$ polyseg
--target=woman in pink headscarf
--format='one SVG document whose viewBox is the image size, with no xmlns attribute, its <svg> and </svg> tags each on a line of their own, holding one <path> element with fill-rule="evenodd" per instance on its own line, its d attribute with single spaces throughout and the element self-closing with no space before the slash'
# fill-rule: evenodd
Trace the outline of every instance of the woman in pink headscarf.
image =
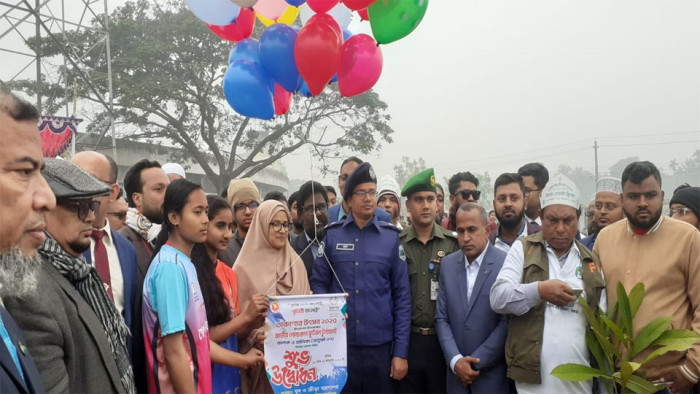
<svg viewBox="0 0 700 394">
<path fill-rule="evenodd" d="M 262 293 L 275 296 L 311 294 L 307 273 L 303 263 L 289 243 L 289 232 L 292 225 L 291 215 L 285 205 L 272 199 L 264 202 L 257 208 L 241 251 L 233 267 L 237 274 L 240 309 L 244 311 L 252 294 Z M 274 393 L 268 380 L 264 364 L 242 372 L 242 385 L 244 393 Z M 262 348 L 259 343 L 264 327 L 250 333 L 247 338 L 240 338 L 239 351 L 244 353 L 254 346 Z"/>
</svg>

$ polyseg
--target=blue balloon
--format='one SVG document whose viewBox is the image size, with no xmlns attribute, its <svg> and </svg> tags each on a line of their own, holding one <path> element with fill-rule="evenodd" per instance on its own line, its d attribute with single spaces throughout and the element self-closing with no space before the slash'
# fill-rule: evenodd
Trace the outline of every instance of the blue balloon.
<svg viewBox="0 0 700 394">
<path fill-rule="evenodd" d="M 286 0 L 286 2 L 292 6 L 297 6 L 297 7 L 305 3 L 307 1 L 305 0 Z"/>
<path fill-rule="evenodd" d="M 343 28 L 345 29 L 342 29 L 343 38 L 343 42 L 346 42 L 353 34 L 352 32 L 347 29 Z"/>
<path fill-rule="evenodd" d="M 249 117 L 268 120 L 274 118 L 274 109 L 273 92 L 270 88 L 270 81 L 268 76 L 259 64 L 248 59 L 239 59 L 230 65 L 224 76 L 223 83 L 224 94 L 227 101 L 232 108 L 241 115 Z"/>
<path fill-rule="evenodd" d="M 298 91 L 299 91 L 300 94 L 308 98 L 313 97 L 313 94 L 310 92 L 306 83 L 302 81 L 302 84 Z"/>
<path fill-rule="evenodd" d="M 296 31 L 291 27 L 281 23 L 270 25 L 263 33 L 260 39 L 260 47 L 259 51 L 260 61 L 272 79 L 289 92 L 294 92 L 299 84 L 300 75 L 297 68 L 294 55 L 294 47 L 297 35 Z"/>
<path fill-rule="evenodd" d="M 252 38 L 246 38 L 235 45 L 230 52 L 228 64 L 231 65 L 237 60 L 242 59 L 246 59 L 258 62 L 261 60 L 259 55 L 260 49 L 260 45 L 258 41 Z"/>
<path fill-rule="evenodd" d="M 240 7 L 229 0 L 185 0 L 185 2 L 192 13 L 199 19 L 212 25 L 230 25 L 238 16 L 240 11 Z"/>
</svg>

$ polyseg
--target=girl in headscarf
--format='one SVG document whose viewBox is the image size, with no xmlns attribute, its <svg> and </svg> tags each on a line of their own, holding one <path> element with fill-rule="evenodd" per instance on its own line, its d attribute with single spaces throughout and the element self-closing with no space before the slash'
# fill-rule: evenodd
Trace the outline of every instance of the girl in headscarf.
<svg viewBox="0 0 700 394">
<path fill-rule="evenodd" d="M 311 294 L 306 270 L 303 263 L 289 243 L 289 233 L 292 223 L 290 213 L 285 205 L 275 200 L 269 200 L 262 203 L 257 209 L 240 253 L 233 267 L 237 275 L 240 309 L 247 308 L 250 296 L 257 293 L 264 293 L 271 296 L 298 295 Z M 268 380 L 264 364 L 250 368 L 242 373 L 243 393 L 274 393 Z M 239 339 L 239 351 L 245 352 L 253 346 L 262 349 L 261 342 L 264 338 L 263 328 L 251 332 L 248 337 Z"/>
</svg>

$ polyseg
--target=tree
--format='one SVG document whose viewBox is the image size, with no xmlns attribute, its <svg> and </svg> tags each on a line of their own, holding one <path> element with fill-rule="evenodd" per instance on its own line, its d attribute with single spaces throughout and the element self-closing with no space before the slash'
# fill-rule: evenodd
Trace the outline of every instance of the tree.
<svg viewBox="0 0 700 394">
<path fill-rule="evenodd" d="M 404 156 L 401 159 L 401 164 L 396 165 L 393 167 L 395 172 L 395 176 L 398 183 L 401 187 L 413 176 L 419 172 L 426 169 L 426 165 L 424 159 L 421 157 L 414 159 Z"/>
<path fill-rule="evenodd" d="M 589 201 L 594 198 L 596 187 L 594 174 L 579 167 L 573 168 L 567 165 L 562 165 L 558 168 L 558 172 L 572 180 L 578 188 L 580 193 L 579 198 L 580 202 L 584 210 L 587 206 Z"/>
<path fill-rule="evenodd" d="M 627 165 L 634 162 L 639 161 L 639 157 L 635 156 L 627 157 L 619 160 L 614 164 L 610 168 L 610 176 L 620 178 L 623 172 Z"/>
<path fill-rule="evenodd" d="M 334 86 L 312 99 L 296 97 L 288 114 L 269 121 L 260 121 L 236 115 L 224 101 L 221 85 L 231 44 L 218 38 L 179 1 L 163 7 L 145 0 L 126 2 L 111 14 L 110 28 L 114 100 L 113 118 L 131 127 L 126 136 L 133 140 L 155 141 L 182 147 L 184 156 L 197 162 L 219 191 L 231 178 L 250 176 L 306 144 L 312 146 L 323 171 L 328 171 L 324 159 L 330 156 L 339 156 L 342 149 L 365 154 L 380 148 L 382 142 L 390 143 L 393 130 L 387 123 L 390 119 L 386 104 L 372 91 L 350 98 L 342 98 Z M 109 124 L 110 109 L 101 104 L 107 88 L 105 57 L 86 56 L 80 70 L 70 67 L 66 70 L 69 81 L 83 73 L 91 74 L 99 94 L 88 93 L 83 99 L 101 105 L 87 129 L 100 132 Z M 94 45 L 100 38 L 92 31 L 80 31 L 57 38 L 69 46 L 85 48 Z M 27 43 L 45 57 L 60 55 L 60 49 L 50 37 L 37 40 L 31 39 Z M 14 86 L 30 93 L 34 82 L 20 81 Z M 64 90 L 67 88 L 44 82 L 43 90 Z M 57 94 L 58 100 L 49 105 L 59 107 L 61 94 Z M 102 23 L 98 18 L 93 24 Z"/>
</svg>

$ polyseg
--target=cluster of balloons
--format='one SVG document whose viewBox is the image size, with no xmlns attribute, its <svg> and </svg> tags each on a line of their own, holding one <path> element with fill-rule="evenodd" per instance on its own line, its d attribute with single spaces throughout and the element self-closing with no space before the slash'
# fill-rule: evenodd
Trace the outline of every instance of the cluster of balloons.
<svg viewBox="0 0 700 394">
<path fill-rule="evenodd" d="M 341 0 L 294 0 L 184 0 L 196 17 L 204 21 L 213 33 L 222 38 L 236 43 L 229 56 L 229 67 L 224 75 L 223 88 L 226 99 L 235 111 L 245 116 L 270 120 L 276 115 L 285 114 L 290 108 L 293 92 L 308 97 L 319 95 L 330 82 L 337 82 L 341 95 L 349 97 L 366 92 L 376 84 L 382 72 L 383 59 L 379 44 L 387 44 L 407 36 L 417 27 L 426 12 L 428 0 Z M 366 34 L 353 34 L 346 29 L 356 11 L 363 20 L 369 20 L 373 37 Z M 266 27 L 259 40 L 250 38 L 257 19 Z M 291 27 L 298 16 L 302 22 L 302 28 Z"/>
</svg>

